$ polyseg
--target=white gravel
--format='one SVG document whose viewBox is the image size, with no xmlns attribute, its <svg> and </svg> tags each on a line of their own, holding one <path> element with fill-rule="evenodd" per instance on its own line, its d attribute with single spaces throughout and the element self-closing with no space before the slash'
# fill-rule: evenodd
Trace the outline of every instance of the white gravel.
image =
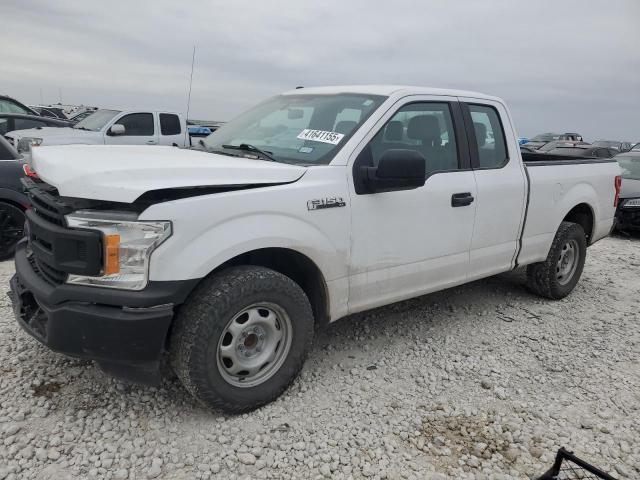
<svg viewBox="0 0 640 480">
<path fill-rule="evenodd" d="M 534 297 L 524 289 L 522 272 L 515 272 L 344 319 L 320 335 L 300 378 L 279 401 L 250 414 L 230 418 L 197 406 L 175 380 L 166 380 L 159 389 L 126 385 L 101 374 L 92 364 L 52 353 L 22 332 L 14 321 L 7 297 L 0 297 L 0 480 L 90 478 L 123 479 L 356 478 L 420 479 L 459 478 L 532 478 L 548 468 L 558 447 L 565 446 L 619 478 L 640 478 L 640 274 L 640 239 L 609 238 L 590 248 L 585 273 L 575 292 L 564 301 L 553 302 Z M 0 262 L 0 293 L 6 289 L 14 266 Z"/>
</svg>

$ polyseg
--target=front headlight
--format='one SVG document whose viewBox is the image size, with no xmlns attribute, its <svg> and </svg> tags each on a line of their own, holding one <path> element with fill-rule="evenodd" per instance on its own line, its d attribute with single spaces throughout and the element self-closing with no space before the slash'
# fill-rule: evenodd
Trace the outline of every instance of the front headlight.
<svg viewBox="0 0 640 480">
<path fill-rule="evenodd" d="M 24 137 L 19 140 L 16 148 L 19 153 L 26 153 L 30 151 L 31 147 L 36 146 L 40 146 L 43 142 L 42 138 L 30 137 Z"/>
<path fill-rule="evenodd" d="M 625 201 L 623 205 L 623 208 L 632 207 L 640 207 L 640 198 L 636 198 L 634 199 L 630 199 Z"/>
<path fill-rule="evenodd" d="M 67 223 L 70 228 L 97 230 L 103 233 L 103 268 L 102 275 L 97 277 L 74 275 L 69 275 L 67 283 L 73 284 L 88 285 L 133 290 L 140 290 L 146 287 L 148 280 L 149 262 L 152 252 L 172 234 L 170 221 L 149 221 L 137 220 L 136 214 L 124 213 L 109 213 L 94 211 L 78 211 L 66 216 Z"/>
</svg>

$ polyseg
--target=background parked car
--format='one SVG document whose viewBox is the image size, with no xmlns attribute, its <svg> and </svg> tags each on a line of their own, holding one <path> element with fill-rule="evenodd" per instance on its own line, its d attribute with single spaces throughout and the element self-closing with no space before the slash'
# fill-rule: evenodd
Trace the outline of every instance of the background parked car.
<svg viewBox="0 0 640 480">
<path fill-rule="evenodd" d="M 521 153 L 537 153 L 537 151 L 535 148 L 531 147 L 530 147 L 525 144 L 526 145 L 520 145 L 520 149 Z"/>
<path fill-rule="evenodd" d="M 616 149 L 595 146 L 586 144 L 588 145 L 577 145 L 566 147 L 564 146 L 558 147 L 543 153 L 551 155 L 559 155 L 596 158 L 611 158 L 619 153 Z"/>
<path fill-rule="evenodd" d="M 583 140 L 583 136 L 578 133 L 570 132 L 566 132 L 568 133 L 561 134 L 558 139 L 559 140 L 582 142 Z"/>
<path fill-rule="evenodd" d="M 92 114 L 98 109 L 96 108 L 91 108 L 89 109 L 83 110 L 75 112 L 69 116 L 69 120 L 74 124 L 75 124 L 86 118 Z"/>
<path fill-rule="evenodd" d="M 632 146 L 630 142 L 625 142 L 605 140 L 598 140 L 592 143 L 594 144 L 592 145 L 597 146 L 611 148 L 616 150 L 619 152 L 626 152 L 631 150 Z"/>
<path fill-rule="evenodd" d="M 554 148 L 563 147 L 570 147 L 578 145 L 590 145 L 586 142 L 580 141 L 557 140 L 548 143 L 544 145 L 537 149 L 538 152 L 545 152 L 553 150 Z"/>
<path fill-rule="evenodd" d="M 37 112 L 41 116 L 50 118 L 67 119 L 67 117 L 63 109 L 58 107 L 44 106 L 33 106 L 33 105 L 29 107 Z"/>
<path fill-rule="evenodd" d="M 47 127 L 67 127 L 72 125 L 71 121 L 54 118 L 50 118 L 33 115 L 24 114 L 4 113 L 0 112 L 0 136 L 5 136 L 9 131 L 38 128 Z"/>
<path fill-rule="evenodd" d="M 558 140 L 561 134 L 553 133 L 543 133 L 535 136 L 525 144 L 528 148 L 537 149 L 541 147 L 547 143 L 553 141 Z"/>
<path fill-rule="evenodd" d="M 622 184 L 619 203 L 616 212 L 616 230 L 626 232 L 633 231 L 640 232 L 640 151 L 631 151 L 615 156 L 622 170 Z"/>
<path fill-rule="evenodd" d="M 583 138 L 580 134 L 571 132 L 561 134 L 557 133 L 545 133 L 537 135 L 530 140 L 526 145 L 534 149 L 538 149 L 550 142 L 555 141 L 563 141 L 582 142 Z"/>
<path fill-rule="evenodd" d="M 32 109 L 18 101 L 8 96 L 4 95 L 0 95 L 0 112 L 7 113 L 17 113 L 33 115 L 39 116 L 38 112 Z"/>
<path fill-rule="evenodd" d="M 20 180 L 24 175 L 23 166 L 17 151 L 0 135 L 0 261 L 12 256 L 17 242 L 23 235 L 25 219 L 24 212 L 28 204 L 27 198 L 24 194 Z"/>
</svg>

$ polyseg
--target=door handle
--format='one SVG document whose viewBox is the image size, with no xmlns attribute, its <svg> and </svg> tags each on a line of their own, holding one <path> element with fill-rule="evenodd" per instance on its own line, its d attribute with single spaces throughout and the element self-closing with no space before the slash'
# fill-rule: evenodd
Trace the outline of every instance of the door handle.
<svg viewBox="0 0 640 480">
<path fill-rule="evenodd" d="M 470 192 L 466 192 L 462 193 L 457 193 L 452 195 L 451 200 L 451 207 L 458 207 L 467 206 L 471 204 L 474 200 L 474 198 Z"/>
<path fill-rule="evenodd" d="M 157 141 L 155 140 L 149 140 L 145 143 L 153 145 L 157 143 Z"/>
</svg>

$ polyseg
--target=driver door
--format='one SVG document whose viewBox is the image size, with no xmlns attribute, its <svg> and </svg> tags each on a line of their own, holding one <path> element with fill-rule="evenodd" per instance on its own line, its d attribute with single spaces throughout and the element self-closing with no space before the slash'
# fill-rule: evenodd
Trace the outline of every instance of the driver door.
<svg viewBox="0 0 640 480">
<path fill-rule="evenodd" d="M 469 164 L 469 153 L 459 104 L 450 97 L 407 97 L 386 114 L 354 153 L 349 181 L 351 190 L 351 228 L 352 236 L 349 283 L 349 309 L 350 313 L 412 297 L 465 282 L 469 272 L 469 258 L 476 208 L 476 183 Z M 419 152 L 426 160 L 426 179 L 423 186 L 409 190 L 357 194 L 354 181 L 359 182 L 358 169 L 364 166 L 375 167 L 383 153 L 392 149 L 407 149 Z"/>
<path fill-rule="evenodd" d="M 158 130 L 155 123 L 154 114 L 150 113 L 137 113 L 125 114 L 113 122 L 111 126 L 118 124 L 122 124 L 125 128 L 124 134 L 118 135 L 113 135 L 109 127 L 105 135 L 105 144 L 143 145 L 158 145 Z"/>
</svg>

